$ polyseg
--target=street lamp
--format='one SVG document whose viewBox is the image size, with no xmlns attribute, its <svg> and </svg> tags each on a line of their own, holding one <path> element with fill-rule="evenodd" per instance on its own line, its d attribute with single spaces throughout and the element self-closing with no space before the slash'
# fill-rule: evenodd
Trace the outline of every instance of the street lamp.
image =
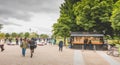
<svg viewBox="0 0 120 65">
<path fill-rule="evenodd" d="M 31 32 L 31 28 L 29 28 L 30 34 Z"/>
</svg>

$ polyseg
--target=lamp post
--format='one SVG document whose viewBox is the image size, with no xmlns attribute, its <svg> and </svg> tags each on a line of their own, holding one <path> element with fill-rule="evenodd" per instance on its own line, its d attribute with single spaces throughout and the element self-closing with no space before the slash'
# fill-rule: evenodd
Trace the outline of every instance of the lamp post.
<svg viewBox="0 0 120 65">
<path fill-rule="evenodd" d="M 31 32 L 31 28 L 29 28 L 30 34 Z"/>
</svg>

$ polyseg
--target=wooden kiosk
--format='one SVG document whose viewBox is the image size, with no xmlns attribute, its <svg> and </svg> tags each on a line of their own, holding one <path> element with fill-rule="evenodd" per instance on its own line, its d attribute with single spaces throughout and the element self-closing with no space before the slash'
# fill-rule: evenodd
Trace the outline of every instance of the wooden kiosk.
<svg viewBox="0 0 120 65">
<path fill-rule="evenodd" d="M 88 40 L 91 40 L 91 44 L 96 45 L 102 45 L 104 43 L 103 40 L 104 35 L 102 34 L 95 33 L 91 32 L 93 33 L 89 32 L 71 32 L 71 42 L 72 48 L 75 44 L 76 45 L 80 44 L 78 45 L 84 45 L 84 41 L 87 37 Z"/>
</svg>

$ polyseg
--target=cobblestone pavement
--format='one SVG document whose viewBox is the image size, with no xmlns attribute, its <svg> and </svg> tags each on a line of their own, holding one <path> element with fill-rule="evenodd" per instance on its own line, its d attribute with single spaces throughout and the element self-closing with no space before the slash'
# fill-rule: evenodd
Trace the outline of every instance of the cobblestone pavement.
<svg viewBox="0 0 120 65">
<path fill-rule="evenodd" d="M 59 52 L 58 50 L 58 46 L 56 45 L 52 45 L 38 46 L 35 50 L 35 52 L 33 58 L 30 58 L 30 50 L 28 49 L 27 48 L 26 52 L 27 50 L 26 55 L 24 58 L 21 54 L 21 48 L 17 45 L 11 46 L 5 45 L 5 51 L 1 52 L 0 53 L 0 65 L 78 65 L 76 62 L 75 64 L 76 60 L 79 64 L 79 60 L 81 63 L 80 65 L 111 65 L 107 60 L 98 53 L 90 50 L 85 50 L 84 52 L 80 50 L 77 50 L 77 54 L 76 51 L 75 53 L 76 49 L 70 49 L 65 47 L 63 48 L 63 52 Z M 113 60 L 120 61 L 120 57 L 118 58 L 109 57 L 113 59 Z"/>
</svg>

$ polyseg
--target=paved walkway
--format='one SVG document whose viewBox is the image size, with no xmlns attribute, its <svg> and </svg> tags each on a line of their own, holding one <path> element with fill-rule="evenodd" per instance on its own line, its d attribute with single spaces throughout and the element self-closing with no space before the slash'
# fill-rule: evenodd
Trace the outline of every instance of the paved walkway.
<svg viewBox="0 0 120 65">
<path fill-rule="evenodd" d="M 97 51 L 98 54 L 102 56 L 105 60 L 108 60 L 106 61 L 110 63 L 110 65 L 120 65 L 120 62 L 117 61 L 113 59 L 109 56 L 103 52 Z"/>
<path fill-rule="evenodd" d="M 75 50 L 74 53 L 74 65 L 85 65 L 85 64 L 82 54 L 80 50 Z"/>
<path fill-rule="evenodd" d="M 86 65 L 109 65 L 109 64 L 104 58 L 99 55 L 97 55 L 99 54 L 94 51 L 90 50 L 84 50 L 86 51 L 82 52 L 83 57 Z"/>
<path fill-rule="evenodd" d="M 95 52 L 90 50 L 84 50 L 84 52 L 80 50 L 70 49 L 65 47 L 63 48 L 63 52 L 59 52 L 58 50 L 58 46 L 56 45 L 52 45 L 38 46 L 35 50 L 35 52 L 33 58 L 30 58 L 30 51 L 31 50 L 27 49 L 26 55 L 24 58 L 21 54 L 21 48 L 17 45 L 11 46 L 5 45 L 5 50 L 4 52 L 0 52 L 0 65 L 120 65 L 117 61 L 113 60 L 114 59 L 110 57 L 104 53 L 105 52 L 99 51 Z M 117 59 L 120 60 L 120 58 Z"/>
</svg>

